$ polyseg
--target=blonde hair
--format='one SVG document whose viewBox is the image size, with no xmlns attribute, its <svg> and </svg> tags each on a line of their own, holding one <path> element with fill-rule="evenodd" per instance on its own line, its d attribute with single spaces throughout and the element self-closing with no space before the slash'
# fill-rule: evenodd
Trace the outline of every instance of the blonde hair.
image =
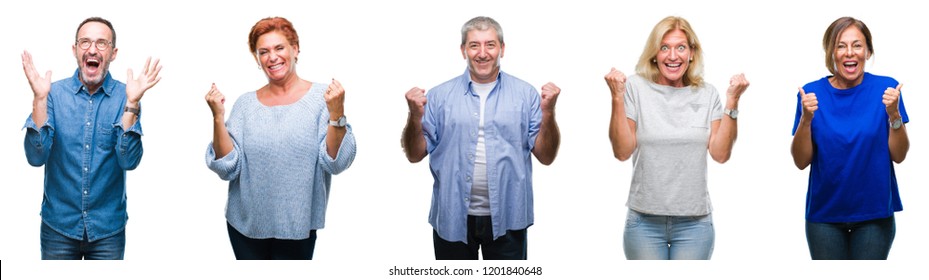
<svg viewBox="0 0 929 280">
<path fill-rule="evenodd" d="M 691 60 L 683 78 L 683 85 L 698 87 L 703 85 L 703 58 L 701 45 L 695 33 L 689 23 L 681 17 L 670 16 L 663 19 L 655 25 L 646 43 L 642 53 L 636 66 L 636 73 L 641 76 L 653 82 L 657 83 L 660 73 L 656 60 L 664 36 L 670 32 L 676 30 L 681 30 L 686 35 L 691 53 Z"/>
</svg>

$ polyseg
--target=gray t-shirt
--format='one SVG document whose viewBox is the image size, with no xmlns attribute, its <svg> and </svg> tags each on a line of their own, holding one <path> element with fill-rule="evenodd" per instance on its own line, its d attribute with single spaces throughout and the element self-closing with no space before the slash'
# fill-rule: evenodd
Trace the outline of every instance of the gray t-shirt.
<svg viewBox="0 0 929 280">
<path fill-rule="evenodd" d="M 626 116 L 636 122 L 636 132 L 637 146 L 632 156 L 633 174 L 628 200 L 626 206 L 636 211 L 649 214 L 675 216 L 694 216 L 710 214 L 712 210 L 707 187 L 707 154 L 712 121 L 719 120 L 722 116 L 722 106 L 718 92 L 712 85 L 704 83 L 701 87 L 685 87 L 679 88 L 657 84 L 637 75 L 633 75 L 627 81 L 625 99 Z"/>
</svg>

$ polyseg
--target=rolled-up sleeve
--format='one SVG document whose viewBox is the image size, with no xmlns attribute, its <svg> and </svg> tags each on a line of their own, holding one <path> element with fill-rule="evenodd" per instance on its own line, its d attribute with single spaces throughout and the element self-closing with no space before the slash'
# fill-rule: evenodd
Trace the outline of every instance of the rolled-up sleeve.
<svg viewBox="0 0 929 280">
<path fill-rule="evenodd" d="M 233 138 L 233 143 L 234 147 L 233 150 L 223 157 L 218 159 L 217 160 L 212 141 L 210 142 L 207 148 L 205 159 L 207 167 L 218 175 L 222 180 L 229 181 L 238 177 L 240 171 L 239 154 L 240 148 Z"/>
<path fill-rule="evenodd" d="M 141 115 L 127 131 L 123 126 L 122 123 L 116 124 L 118 138 L 117 147 L 117 155 L 119 166 L 125 170 L 134 170 L 140 163 L 143 153 L 143 147 L 141 138 L 143 134 L 141 124 Z"/>
<path fill-rule="evenodd" d="M 54 137 L 54 130 L 51 124 L 51 118 L 41 127 L 37 127 L 30 114 L 23 128 L 26 132 L 24 143 L 24 149 L 27 160 L 30 165 L 37 167 L 44 165 L 47 162 L 53 141 Z"/>
<path fill-rule="evenodd" d="M 351 166 L 355 157 L 356 151 L 356 142 L 352 130 L 351 125 L 347 125 L 345 135 L 344 135 L 335 158 L 332 158 L 328 153 L 328 147 L 326 143 L 326 133 L 323 134 L 320 141 L 319 156 L 319 161 L 323 169 L 327 172 L 333 174 L 339 174 Z M 327 131 L 328 127 L 328 121 L 326 127 L 320 128 L 323 131 Z"/>
</svg>

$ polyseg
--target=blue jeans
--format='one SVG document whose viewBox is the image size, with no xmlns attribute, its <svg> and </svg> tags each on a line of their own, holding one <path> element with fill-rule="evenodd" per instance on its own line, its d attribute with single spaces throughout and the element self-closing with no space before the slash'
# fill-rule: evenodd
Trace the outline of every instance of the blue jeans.
<svg viewBox="0 0 929 280">
<path fill-rule="evenodd" d="M 702 216 L 668 216 L 644 214 L 630 209 L 627 215 L 624 233 L 623 248 L 627 259 L 632 260 L 709 260 L 714 249 L 715 235 L 711 214 Z"/>
<path fill-rule="evenodd" d="M 480 249 L 483 260 L 527 260 L 527 229 L 515 230 L 507 230 L 503 236 L 493 239 L 491 217 L 489 216 L 475 216 L 469 215 L 467 221 L 467 234 L 468 242 L 454 242 L 443 239 L 438 235 L 437 231 L 433 230 L 433 239 L 435 256 L 437 260 L 478 260 L 478 250 Z"/>
<path fill-rule="evenodd" d="M 41 256 L 43 260 L 121 260 L 124 258 L 125 246 L 125 230 L 115 235 L 92 242 L 89 242 L 85 232 L 83 240 L 72 239 L 57 232 L 43 222 L 41 225 L 40 234 Z"/>
<path fill-rule="evenodd" d="M 889 217 L 850 223 L 820 223 L 806 222 L 806 234 L 811 257 L 815 260 L 886 260 L 895 236 L 895 220 L 893 215 Z"/>
</svg>

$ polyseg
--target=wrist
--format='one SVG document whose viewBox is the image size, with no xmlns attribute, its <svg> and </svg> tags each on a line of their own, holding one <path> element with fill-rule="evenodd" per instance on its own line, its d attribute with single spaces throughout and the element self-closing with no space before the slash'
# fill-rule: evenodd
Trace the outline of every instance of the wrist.
<svg viewBox="0 0 929 280">
<path fill-rule="evenodd" d="M 337 121 L 343 117 L 344 117 L 344 113 L 340 112 L 330 112 L 329 120 L 332 121 Z"/>
</svg>

